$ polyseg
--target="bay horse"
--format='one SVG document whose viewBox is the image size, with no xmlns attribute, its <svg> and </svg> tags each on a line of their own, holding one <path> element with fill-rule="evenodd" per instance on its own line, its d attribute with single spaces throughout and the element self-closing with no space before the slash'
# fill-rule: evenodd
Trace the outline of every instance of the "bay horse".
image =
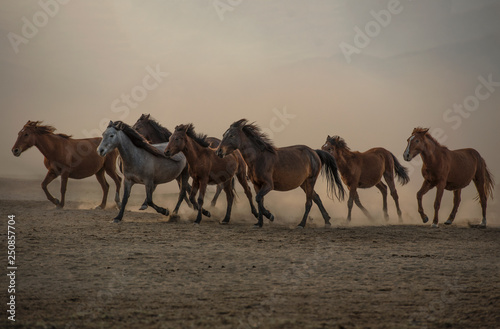
<svg viewBox="0 0 500 329">
<path fill-rule="evenodd" d="M 351 151 L 344 139 L 338 136 L 328 137 L 322 149 L 333 155 L 336 159 L 341 176 L 344 183 L 349 188 L 348 211 L 347 221 L 351 221 L 351 214 L 353 206 L 353 201 L 358 206 L 369 219 L 373 219 L 371 215 L 361 203 L 357 192 L 357 188 L 365 189 L 375 186 L 380 190 L 383 198 L 383 209 L 385 220 L 389 219 L 387 208 L 387 186 L 394 201 L 396 206 L 399 222 L 402 222 L 402 213 L 400 209 L 398 196 L 394 181 L 394 174 L 402 185 L 409 183 L 408 169 L 402 166 L 393 154 L 387 150 L 379 147 L 370 149 L 364 152 Z M 387 184 L 386 186 L 382 181 L 383 177 Z"/>
<path fill-rule="evenodd" d="M 453 191 L 454 195 L 453 208 L 445 224 L 450 226 L 455 218 L 461 199 L 461 190 L 467 186 L 473 181 L 478 192 L 478 196 L 482 209 L 482 220 L 479 226 L 486 227 L 486 215 L 487 201 L 488 197 L 492 195 L 494 187 L 494 180 L 484 160 L 476 150 L 471 148 L 451 150 L 441 144 L 429 134 L 429 129 L 416 127 L 407 141 L 407 147 L 404 152 L 404 159 L 409 162 L 416 156 L 420 154 L 423 161 L 421 172 L 424 179 L 421 189 L 417 192 L 418 210 L 424 223 L 428 222 L 428 218 L 423 209 L 422 202 L 423 195 L 433 188 L 437 188 L 436 196 L 434 204 L 434 217 L 432 227 L 438 227 L 438 214 L 442 197 L 445 189 Z"/>
<path fill-rule="evenodd" d="M 255 227 L 263 227 L 263 215 L 271 220 L 275 218 L 264 206 L 264 198 L 271 190 L 282 191 L 292 190 L 300 186 L 306 194 L 305 212 L 301 221 L 298 226 L 304 229 L 313 201 L 317 204 L 325 221 L 325 226 L 330 226 L 330 217 L 325 209 L 319 196 L 313 189 L 320 171 L 326 176 L 329 195 L 334 192 L 339 200 L 344 198 L 344 189 L 338 174 L 337 164 L 333 156 L 322 150 L 315 150 L 303 145 L 299 145 L 277 148 L 261 130 L 258 126 L 245 119 L 242 119 L 233 123 L 225 133 L 216 154 L 223 158 L 229 155 L 236 150 L 240 151 L 248 166 L 248 175 L 254 186 L 259 211 L 258 222 Z"/>
<path fill-rule="evenodd" d="M 172 134 L 167 128 L 163 126 L 149 114 L 142 114 L 133 126 L 134 129 L 144 136 L 146 140 L 152 144 L 164 143 L 168 142 L 170 137 Z M 206 140 L 209 144 L 209 147 L 214 149 L 218 147 L 220 140 L 214 137 L 207 137 Z M 211 202 L 212 207 L 215 207 L 218 198 L 223 188 L 223 185 L 217 185 L 216 191 L 213 198 Z M 147 203 L 145 200 L 143 204 L 139 210 L 143 210 L 147 208 Z M 187 190 L 189 194 L 192 187 L 188 185 Z"/>
<path fill-rule="evenodd" d="M 71 136 L 64 134 L 57 134 L 53 132 L 57 129 L 49 125 L 41 125 L 42 121 L 28 121 L 19 132 L 17 140 L 12 148 L 12 152 L 14 156 L 18 157 L 25 151 L 34 146 L 44 155 L 44 164 L 48 171 L 41 185 L 42 188 L 46 195 L 47 199 L 59 208 L 63 208 L 65 204 L 65 197 L 68 179 L 82 179 L 95 175 L 103 191 L 103 195 L 101 203 L 98 207 L 104 209 L 106 205 L 109 186 L 105 178 L 105 172 L 112 178 L 116 185 L 115 202 L 119 207 L 119 193 L 121 185 L 121 179 L 116 170 L 116 159 L 119 153 L 113 152 L 109 154 L 104 158 L 100 157 L 96 152 L 96 148 L 102 138 L 73 139 Z M 46 187 L 58 176 L 61 176 L 61 182 L 60 187 L 61 199 L 60 201 L 52 196 Z"/>
<path fill-rule="evenodd" d="M 251 208 L 252 214 L 257 217 L 258 213 L 253 203 L 251 190 L 247 183 L 246 174 L 245 165 L 243 159 L 239 160 L 237 153 L 224 159 L 219 158 L 213 149 L 209 148 L 209 144 L 206 140 L 206 135 L 199 134 L 195 133 L 193 124 L 177 125 L 165 150 L 165 156 L 173 156 L 181 152 L 186 156 L 189 167 L 189 172 L 193 180 L 192 190 L 190 194 L 190 200 L 195 205 L 196 192 L 200 191 L 197 199 L 198 213 L 195 223 L 199 224 L 202 218 L 201 208 L 203 203 L 207 185 L 212 184 L 222 184 L 227 200 L 227 206 L 226 215 L 220 224 L 228 224 L 230 220 L 232 206 L 234 198 L 234 189 L 233 178 L 235 175 L 242 186 L 247 197 Z"/>
<path fill-rule="evenodd" d="M 116 223 L 121 221 L 130 195 L 131 189 L 134 184 L 145 184 L 147 204 L 163 215 L 168 216 L 170 211 L 162 207 L 158 206 L 153 202 L 152 195 L 156 185 L 169 182 L 179 177 L 181 181 L 178 200 L 174 210 L 172 216 L 176 216 L 181 203 L 185 196 L 188 177 L 185 157 L 181 155 L 168 159 L 163 155 L 163 151 L 166 147 L 166 143 L 152 145 L 145 140 L 143 136 L 127 124 L 121 121 L 110 122 L 103 134 L 103 138 L 100 144 L 97 148 L 97 153 L 103 157 L 117 149 L 123 162 L 124 186 L 124 192 L 120 210 L 118 215 L 112 220 Z"/>
</svg>

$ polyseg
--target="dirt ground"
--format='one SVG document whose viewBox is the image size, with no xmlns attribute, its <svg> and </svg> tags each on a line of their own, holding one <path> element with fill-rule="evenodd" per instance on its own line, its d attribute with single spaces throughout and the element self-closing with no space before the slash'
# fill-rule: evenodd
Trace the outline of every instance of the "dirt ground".
<svg viewBox="0 0 500 329">
<path fill-rule="evenodd" d="M 89 209 L 100 202 L 96 196 L 89 202 L 69 201 L 64 210 L 59 210 L 45 200 L 38 184 L 24 184 L 24 188 L 8 189 L 4 182 L 0 196 L 2 250 L 6 261 L 7 214 L 16 214 L 16 322 L 7 321 L 5 311 L 0 323 L 1 327 L 24 328 L 498 328 L 500 324 L 500 231 L 499 227 L 469 228 L 465 222 L 432 230 L 429 225 L 405 224 L 347 226 L 342 218 L 334 218 L 332 229 L 323 229 L 317 218 L 304 229 L 294 229 L 301 216 L 301 211 L 292 219 L 279 218 L 272 224 L 266 221 L 263 229 L 252 229 L 253 218 L 236 212 L 228 227 L 217 223 L 223 213 L 224 200 L 211 218 L 196 226 L 191 223 L 195 213 L 183 206 L 180 222 L 168 223 L 167 218 L 150 210 L 138 212 L 141 195 L 132 198 L 122 224 L 110 223 L 118 211 L 110 204 L 106 210 Z M 4 307 L 7 300 L 7 277 L 3 274 L 0 288 Z M 175 195 L 169 195 L 166 204 L 174 204 Z M 276 203 L 269 210 L 278 209 Z"/>
</svg>

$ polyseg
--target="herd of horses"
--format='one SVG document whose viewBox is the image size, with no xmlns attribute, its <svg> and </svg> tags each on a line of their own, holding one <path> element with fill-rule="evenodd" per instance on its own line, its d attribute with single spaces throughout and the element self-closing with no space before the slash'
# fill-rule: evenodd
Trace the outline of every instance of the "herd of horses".
<svg viewBox="0 0 500 329">
<path fill-rule="evenodd" d="M 298 227 L 305 227 L 313 201 L 321 211 L 326 227 L 330 226 L 330 217 L 314 188 L 320 172 L 327 181 L 327 195 L 343 201 L 345 192 L 342 181 L 349 191 L 347 220 L 351 221 L 351 214 L 354 202 L 368 218 L 372 218 L 368 211 L 361 203 L 357 190 L 375 186 L 382 193 L 384 217 L 388 221 L 387 204 L 388 187 L 396 206 L 399 222 L 402 214 L 394 178 L 403 185 L 409 182 L 408 172 L 388 150 L 379 147 L 363 152 L 352 151 L 340 136 L 328 136 L 322 148 L 316 150 L 304 145 L 277 147 L 257 125 L 244 119 L 234 122 L 223 135 L 221 140 L 195 132 L 193 124 L 177 125 L 173 133 L 148 115 L 143 114 L 132 127 L 121 121 L 110 122 L 100 138 L 74 139 L 69 135 L 54 133 L 55 128 L 38 121 L 28 121 L 19 132 L 11 152 L 17 157 L 32 146 L 37 147 L 44 156 L 44 163 L 48 171 L 41 185 L 49 201 L 62 208 L 65 203 L 65 195 L 68 178 L 81 179 L 95 175 L 103 190 L 103 196 L 99 207 L 105 209 L 109 187 L 105 177 L 106 172 L 116 184 L 115 201 L 120 210 L 113 222 L 121 222 L 133 184 L 143 184 L 146 190 L 146 198 L 141 209 L 150 207 L 174 220 L 183 201 L 198 212 L 195 223 L 199 224 L 203 216 L 210 217 L 210 212 L 203 208 L 207 185 L 217 185 L 217 190 L 211 203 L 214 207 L 221 191 L 225 191 L 227 203 L 226 214 L 221 224 L 229 224 L 235 193 L 235 178 L 243 188 L 250 205 L 251 212 L 257 219 L 256 227 L 263 227 L 263 216 L 273 222 L 274 216 L 264 205 L 264 198 L 271 190 L 288 191 L 301 187 L 306 196 L 305 211 Z M 453 224 L 461 199 L 461 190 L 473 181 L 478 192 L 478 198 L 482 208 L 482 220 L 480 226 L 486 227 L 486 211 L 488 197 L 492 196 L 494 185 L 493 178 L 484 160 L 475 149 L 450 150 L 431 136 L 428 129 L 415 128 L 407 141 L 404 158 L 407 162 L 419 154 L 423 159 L 422 173 L 424 181 L 417 194 L 418 210 L 423 222 L 429 221 L 422 207 L 422 196 L 433 188 L 437 189 L 432 227 L 437 227 L 439 209 L 444 190 L 450 190 L 454 192 L 453 208 L 445 224 Z M 153 193 L 157 185 L 173 181 L 177 180 L 179 191 L 177 203 L 172 213 L 153 202 Z M 61 200 L 55 199 L 47 189 L 47 185 L 61 175 Z M 122 171 L 124 191 L 121 203 L 119 197 L 122 179 L 117 170 Z M 252 182 L 256 195 L 257 209 L 248 182 Z"/>
</svg>

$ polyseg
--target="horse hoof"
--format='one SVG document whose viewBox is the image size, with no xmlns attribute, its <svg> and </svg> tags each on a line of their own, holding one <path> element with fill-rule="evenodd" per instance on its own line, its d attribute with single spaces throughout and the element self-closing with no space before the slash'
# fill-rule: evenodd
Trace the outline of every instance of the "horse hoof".
<svg viewBox="0 0 500 329">
<path fill-rule="evenodd" d="M 112 222 L 113 223 L 121 223 L 121 219 L 119 219 L 115 218 Z"/>
<path fill-rule="evenodd" d="M 295 228 L 298 229 L 304 229 L 304 226 L 299 225 Z"/>
<path fill-rule="evenodd" d="M 257 223 L 253 225 L 253 228 L 256 229 L 262 228 L 262 225 L 258 223 Z"/>
<path fill-rule="evenodd" d="M 101 205 L 99 205 L 93 208 L 95 210 L 101 209 L 102 210 L 106 209 L 105 208 L 105 206 Z"/>
<path fill-rule="evenodd" d="M 431 226 L 433 228 L 438 228 L 439 227 L 438 224 L 433 223 Z"/>
<path fill-rule="evenodd" d="M 145 210 L 149 207 L 146 205 L 142 205 L 139 209 L 139 210 L 143 211 L 141 210 Z"/>
<path fill-rule="evenodd" d="M 447 222 L 446 220 L 444 224 L 447 225 L 451 225 L 452 223 L 452 221 L 451 220 L 447 220 Z"/>
<path fill-rule="evenodd" d="M 163 215 L 168 216 L 170 213 L 168 209 L 164 209 L 162 212 Z"/>
<path fill-rule="evenodd" d="M 225 221 L 227 220 L 224 220 L 219 223 L 222 225 L 228 225 L 229 224 L 229 220 Z"/>
<path fill-rule="evenodd" d="M 180 217 L 178 214 L 172 214 L 169 219 L 169 222 L 175 222 L 179 221 Z"/>
<path fill-rule="evenodd" d="M 202 210 L 202 214 L 209 218 L 211 217 L 211 213 L 208 211 L 204 209 Z"/>
<path fill-rule="evenodd" d="M 423 223 L 427 223 L 429 219 L 428 218 L 427 216 L 426 216 L 422 219 Z"/>
<path fill-rule="evenodd" d="M 331 228 L 331 223 L 325 223 L 324 228 Z"/>
</svg>

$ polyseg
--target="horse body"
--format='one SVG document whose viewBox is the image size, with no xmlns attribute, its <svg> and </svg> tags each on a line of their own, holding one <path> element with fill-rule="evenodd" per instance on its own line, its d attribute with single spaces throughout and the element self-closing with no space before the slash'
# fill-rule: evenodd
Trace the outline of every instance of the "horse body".
<svg viewBox="0 0 500 329">
<path fill-rule="evenodd" d="M 469 185 L 471 181 L 474 181 L 482 209 L 482 217 L 481 226 L 486 226 L 486 212 L 488 196 L 492 195 L 494 184 L 493 177 L 489 171 L 484 160 L 476 150 L 470 148 L 454 150 L 450 150 L 446 147 L 441 145 L 428 133 L 428 129 L 420 128 L 415 128 L 408 140 L 408 144 L 404 154 L 405 161 L 410 161 L 420 153 L 423 163 L 421 172 L 424 179 L 421 189 L 417 193 L 418 210 L 424 223 L 428 222 L 428 218 L 423 209 L 422 202 L 423 195 L 427 193 L 432 188 L 436 187 L 437 189 L 434 207 L 435 212 L 432 226 L 437 228 L 438 222 L 438 214 L 443 193 L 445 189 L 454 192 L 453 208 L 445 224 L 450 225 L 455 218 L 461 199 L 461 190 Z"/>
<path fill-rule="evenodd" d="M 352 207 L 354 202 L 359 207 L 368 218 L 372 218 L 367 209 L 362 205 L 357 192 L 357 188 L 365 189 L 375 186 L 379 189 L 382 194 L 383 200 L 383 208 L 385 220 L 389 219 L 387 208 L 387 186 L 381 181 L 384 177 L 395 203 L 399 219 L 402 222 L 402 213 L 399 206 L 399 199 L 394 181 L 394 172 L 402 184 L 406 184 L 409 180 L 407 169 L 400 165 L 394 155 L 384 148 L 376 147 L 364 152 L 351 151 L 342 138 L 338 136 L 332 137 L 328 136 L 326 142 L 322 148 L 335 156 L 343 181 L 349 190 L 348 211 L 347 221 L 351 220 Z"/>
<path fill-rule="evenodd" d="M 199 224 L 201 222 L 203 210 L 202 208 L 207 185 L 222 185 L 227 197 L 227 207 L 226 214 L 221 223 L 225 224 L 229 223 L 234 196 L 234 189 L 233 178 L 235 175 L 242 186 L 249 201 L 251 209 L 253 214 L 257 216 L 257 212 L 253 204 L 251 192 L 246 180 L 245 170 L 241 170 L 242 163 L 238 160 L 237 156 L 233 156 L 223 159 L 217 157 L 215 151 L 207 146 L 209 146 L 205 135 L 197 135 L 194 131 L 194 126 L 191 124 L 177 126 L 165 151 L 166 156 L 174 156 L 180 152 L 185 155 L 189 166 L 189 172 L 193 180 L 192 190 L 190 194 L 190 199 L 193 204 L 198 206 L 198 214 L 195 223 Z M 195 197 L 199 189 L 199 195 L 196 203 Z"/>
<path fill-rule="evenodd" d="M 123 217 L 125 207 L 129 197 L 131 189 L 134 184 L 141 184 L 146 186 L 147 204 L 152 207 L 158 212 L 165 215 L 169 214 L 168 209 L 160 207 L 153 203 L 152 195 L 156 185 L 166 183 L 180 177 L 180 191 L 178 201 L 172 215 L 175 216 L 186 193 L 185 188 L 187 184 L 188 177 L 185 157 L 181 155 L 171 159 L 163 157 L 163 151 L 168 143 L 152 145 L 150 144 L 132 128 L 121 121 L 111 122 L 106 130 L 103 134 L 103 139 L 98 148 L 98 153 L 103 156 L 115 149 L 117 149 L 123 161 L 124 185 L 124 195 L 120 211 L 114 221 L 119 223 Z"/>
<path fill-rule="evenodd" d="M 61 134 L 54 134 L 55 128 L 48 126 L 41 125 L 39 121 L 29 121 L 18 134 L 18 138 L 12 149 L 13 155 L 18 156 L 29 148 L 33 146 L 37 147 L 44 157 L 44 165 L 49 170 L 42 184 L 42 188 L 50 202 L 61 208 L 65 205 L 65 195 L 68 178 L 77 179 L 82 179 L 95 175 L 103 190 L 103 198 L 101 203 L 98 207 L 105 208 L 109 189 L 109 185 L 106 181 L 104 174 L 107 173 L 114 181 L 116 185 L 115 201 L 119 205 L 119 192 L 121 184 L 121 179 L 117 174 L 115 165 L 118 152 L 113 152 L 102 158 L 97 154 L 96 149 L 100 142 L 101 138 L 74 139 L 67 135 Z M 48 184 L 59 176 L 61 176 L 61 200 L 54 198 L 47 189 Z"/>
<path fill-rule="evenodd" d="M 258 222 L 255 226 L 263 227 L 263 215 L 273 221 L 274 217 L 264 206 L 264 196 L 272 190 L 287 191 L 300 187 L 306 192 L 306 209 L 299 227 L 304 227 L 313 201 L 318 205 L 325 222 L 325 226 L 330 226 L 330 217 L 323 206 L 320 197 L 313 189 L 318 176 L 322 169 L 326 171 L 329 188 L 333 190 L 336 183 L 342 197 L 344 191 L 337 173 L 335 159 L 327 153 L 320 150 L 315 151 L 304 145 L 298 145 L 281 148 L 276 148 L 260 130 L 257 126 L 248 123 L 245 118 L 232 124 L 229 129 L 225 132 L 217 153 L 221 158 L 232 154 L 235 150 L 239 150 L 248 166 L 249 176 L 254 186 L 257 202 L 259 207 Z"/>
</svg>

